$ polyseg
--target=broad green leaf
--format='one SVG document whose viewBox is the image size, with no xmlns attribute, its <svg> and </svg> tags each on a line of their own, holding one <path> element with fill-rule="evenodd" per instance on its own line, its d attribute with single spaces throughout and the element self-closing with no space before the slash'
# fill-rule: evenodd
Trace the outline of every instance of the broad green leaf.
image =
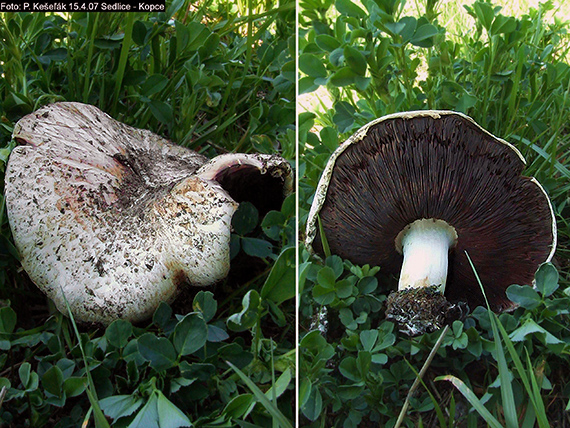
<svg viewBox="0 0 570 428">
<path fill-rule="evenodd" d="M 315 78 L 323 78 L 327 76 L 327 71 L 322 61 L 314 55 L 310 54 L 301 54 L 299 57 L 299 69 L 304 73 L 310 77 Z"/>
<path fill-rule="evenodd" d="M 495 13 L 492 4 L 481 1 L 476 1 L 473 5 L 473 9 L 477 17 L 483 26 L 486 30 L 490 30 L 494 17 Z"/>
<path fill-rule="evenodd" d="M 208 330 L 207 341 L 210 342 L 221 342 L 229 338 L 229 336 L 227 332 L 221 328 L 211 324 L 207 324 Z"/>
<path fill-rule="evenodd" d="M 322 128 L 320 132 L 320 137 L 322 144 L 326 147 L 332 152 L 338 148 L 339 142 L 338 132 L 333 128 L 329 126 Z"/>
<path fill-rule="evenodd" d="M 371 355 L 371 362 L 377 364 L 382 365 L 387 363 L 388 359 L 387 355 L 382 353 L 376 353 Z"/>
<path fill-rule="evenodd" d="M 507 34 L 511 33 L 517 29 L 517 20 L 513 17 L 508 17 L 501 15 L 497 15 L 494 20 L 491 26 L 490 30 L 490 34 L 494 35 L 501 34 Z"/>
<path fill-rule="evenodd" d="M 367 62 L 365 57 L 359 50 L 354 48 L 350 46 L 345 46 L 343 53 L 344 53 L 345 61 L 352 71 L 359 75 L 363 76 L 366 74 L 367 66 Z"/>
<path fill-rule="evenodd" d="M 358 327 L 358 323 L 355 321 L 353 311 L 349 308 L 342 308 L 339 312 L 339 318 L 341 322 L 346 328 L 350 330 L 354 330 Z M 358 340 L 359 339 L 355 336 L 356 340 Z"/>
<path fill-rule="evenodd" d="M 367 351 L 359 351 L 356 360 L 357 367 L 361 377 L 364 380 L 368 374 L 370 369 L 371 363 L 371 353 Z"/>
<path fill-rule="evenodd" d="M 325 266 L 318 271 L 317 278 L 317 284 L 325 288 L 330 290 L 334 290 L 336 280 L 337 276 L 334 270 L 330 266 Z"/>
<path fill-rule="evenodd" d="M 538 333 L 545 333 L 545 330 L 537 324 L 532 320 L 529 319 L 523 323 L 519 328 L 510 333 L 509 338 L 514 342 L 519 342 L 524 340 L 529 334 Z"/>
<path fill-rule="evenodd" d="M 350 131 L 355 121 L 355 115 L 356 111 L 352 105 L 345 101 L 340 101 L 334 105 L 335 113 L 333 117 L 333 121 L 337 126 L 340 133 L 344 133 Z"/>
<path fill-rule="evenodd" d="M 315 301 L 321 305 L 329 305 L 334 301 L 335 297 L 335 290 L 333 289 L 327 288 L 317 283 L 312 290 L 312 295 Z"/>
<path fill-rule="evenodd" d="M 113 346 L 117 348 L 122 348 L 126 346 L 132 333 L 132 325 L 127 321 L 119 319 L 111 323 L 107 328 L 105 332 L 105 336 L 108 342 Z"/>
<path fill-rule="evenodd" d="M 305 405 L 301 407 L 301 411 L 305 417 L 312 421 L 316 421 L 322 413 L 323 403 L 322 396 L 318 388 L 313 387 L 310 392 L 309 398 L 306 400 Z"/>
<path fill-rule="evenodd" d="M 350 0 L 336 0 L 335 5 L 336 9 L 340 14 L 362 19 L 367 16 L 366 12 Z"/>
<path fill-rule="evenodd" d="M 172 380 L 170 386 L 170 391 L 171 393 L 175 393 L 179 391 L 182 387 L 186 387 L 191 385 L 197 380 L 195 379 L 187 379 L 183 377 L 179 377 L 177 378 Z"/>
<path fill-rule="evenodd" d="M 249 365 L 253 359 L 253 354 L 245 350 L 238 343 L 234 342 L 222 346 L 218 349 L 217 353 L 219 358 L 230 362 L 240 369 L 243 369 Z"/>
<path fill-rule="evenodd" d="M 272 268 L 261 290 L 261 297 L 272 301 L 279 305 L 283 302 L 294 297 L 296 293 L 295 286 L 295 248 L 291 247 L 282 251 Z"/>
<path fill-rule="evenodd" d="M 535 276 L 536 287 L 543 297 L 547 297 L 553 294 L 558 288 L 559 284 L 558 285 L 559 276 L 558 272 L 554 266 L 550 263 L 543 263 L 539 268 Z"/>
<path fill-rule="evenodd" d="M 117 419 L 126 416 L 130 415 L 140 408 L 143 402 L 143 398 L 133 395 L 118 395 L 105 398 L 99 401 L 100 406 L 105 415 L 113 419 Z"/>
<path fill-rule="evenodd" d="M 42 384 L 45 390 L 50 393 L 58 397 L 62 397 L 63 376 L 62 372 L 60 368 L 56 366 L 52 366 L 51 368 L 46 371 L 42 377 Z"/>
<path fill-rule="evenodd" d="M 63 386 L 63 390 L 67 397 L 74 397 L 83 394 L 83 393 L 87 387 L 88 383 L 86 377 L 69 377 L 64 380 Z"/>
<path fill-rule="evenodd" d="M 133 25 L 132 39 L 137 45 L 142 46 L 144 45 L 148 31 L 146 25 L 141 21 L 135 21 Z"/>
<path fill-rule="evenodd" d="M 212 364 L 198 363 L 193 363 L 191 364 L 186 361 L 182 361 L 180 364 L 180 372 L 185 378 L 190 379 L 196 379 L 202 381 L 206 381 L 212 378 L 216 372 L 216 368 Z"/>
<path fill-rule="evenodd" d="M 212 292 L 208 291 L 199 291 L 194 298 L 193 303 L 193 310 L 196 312 L 200 312 L 206 323 L 213 319 L 217 311 L 217 303 Z"/>
<path fill-rule="evenodd" d="M 338 256 L 336 255 L 332 255 L 328 257 L 327 257 L 324 264 L 334 270 L 335 279 L 338 279 L 342 274 L 344 270 L 343 260 Z"/>
<path fill-rule="evenodd" d="M 244 297 L 242 300 L 242 311 L 232 315 L 227 319 L 227 324 L 231 331 L 245 331 L 254 325 L 257 321 L 260 302 L 260 297 L 257 291 L 251 289 Z"/>
<path fill-rule="evenodd" d="M 202 348 L 207 341 L 208 331 L 206 323 L 200 313 L 190 313 L 183 318 L 175 327 L 172 339 L 175 348 L 179 355 L 188 355 L 193 353 Z"/>
<path fill-rule="evenodd" d="M 254 257 L 264 258 L 268 257 L 273 254 L 273 244 L 263 239 L 246 237 L 242 237 L 240 240 L 243 251 L 247 254 Z"/>
<path fill-rule="evenodd" d="M 344 50 L 341 46 L 332 51 L 329 55 L 329 62 L 335 67 L 342 67 L 344 64 Z"/>
<path fill-rule="evenodd" d="M 150 366 L 157 371 L 162 371 L 171 367 L 175 364 L 177 356 L 175 349 L 171 342 L 166 338 L 162 337 L 158 337 L 152 333 L 146 333 L 138 338 L 138 348 L 141 356 L 146 360 L 150 362 Z"/>
<path fill-rule="evenodd" d="M 433 39 L 439 32 L 435 26 L 431 24 L 426 24 L 417 28 L 410 41 L 413 45 L 426 48 L 433 46 Z"/>
<path fill-rule="evenodd" d="M 112 50 L 121 47 L 122 38 L 117 40 L 111 39 L 113 38 L 103 37 L 104 38 L 99 38 L 94 40 L 94 46 L 100 49 L 105 49 Z"/>
<path fill-rule="evenodd" d="M 299 407 L 303 408 L 306 404 L 310 396 L 312 388 L 312 384 L 310 379 L 306 377 L 304 377 L 300 380 L 299 391 Z"/>
<path fill-rule="evenodd" d="M 28 363 L 23 363 L 19 370 L 19 375 L 23 385 L 25 391 L 29 392 L 34 391 L 38 388 L 39 384 L 39 377 L 37 373 L 30 370 L 32 366 Z"/>
<path fill-rule="evenodd" d="M 170 124 L 173 120 L 173 114 L 172 107 L 168 104 L 162 101 L 153 100 L 149 103 L 149 107 L 153 115 L 161 122 L 165 124 Z"/>
<path fill-rule="evenodd" d="M 338 40 L 331 36 L 326 34 L 320 34 L 315 37 L 315 41 L 318 47 L 328 52 L 332 52 L 333 50 L 338 48 L 342 44 Z"/>
<path fill-rule="evenodd" d="M 534 309 L 540 304 L 541 300 L 540 296 L 536 290 L 529 286 L 512 285 L 507 288 L 506 293 L 508 298 L 512 301 L 527 309 Z"/>
<path fill-rule="evenodd" d="M 455 105 L 455 109 L 460 112 L 466 113 L 469 109 L 477 105 L 478 99 L 477 97 L 470 95 L 471 94 L 464 93 L 459 99 Z"/>
<path fill-rule="evenodd" d="M 521 326 L 512 332 L 509 336 L 512 341 L 517 342 L 523 341 L 529 334 L 537 334 L 542 340 L 544 344 L 549 345 L 562 345 L 565 343 L 557 338 L 545 329 L 539 325 L 532 319 L 527 319 Z"/>
<path fill-rule="evenodd" d="M 52 61 L 62 61 L 66 59 L 67 57 L 67 49 L 63 48 L 55 48 L 57 49 L 52 49 L 48 51 L 43 55 L 39 58 L 40 62 L 44 62 L 41 60 L 47 60 L 47 64 L 48 64 Z"/>
<path fill-rule="evenodd" d="M 349 279 L 346 279 L 336 282 L 335 287 L 335 292 L 339 299 L 345 299 L 351 296 L 354 288 L 352 283 Z"/>
<path fill-rule="evenodd" d="M 181 54 L 189 47 L 188 45 L 190 34 L 189 28 L 176 19 L 174 25 L 177 43 L 177 54 Z"/>
<path fill-rule="evenodd" d="M 372 351 L 377 340 L 379 335 L 379 331 L 377 330 L 365 330 L 360 332 L 360 341 L 365 351 Z"/>
<path fill-rule="evenodd" d="M 187 25 L 189 36 L 189 40 L 187 45 L 186 50 L 194 51 L 198 49 L 203 46 L 209 36 L 210 36 L 211 32 L 205 25 L 196 21 L 192 21 Z"/>
<path fill-rule="evenodd" d="M 161 391 L 158 390 L 154 392 L 158 397 L 157 403 L 158 425 L 161 428 L 168 428 L 191 427 L 193 426 L 191 422 L 185 414 L 169 400 L 166 397 Z"/>
<path fill-rule="evenodd" d="M 234 214 L 232 218 L 232 225 L 234 229 L 235 233 L 243 236 L 253 231 L 257 226 L 259 217 L 258 212 L 254 205 L 250 202 L 245 201 L 240 203 L 238 208 Z"/>
<path fill-rule="evenodd" d="M 365 387 L 360 385 L 340 385 L 338 388 L 338 395 L 341 399 L 345 401 L 350 400 L 354 400 L 363 395 Z"/>
<path fill-rule="evenodd" d="M 353 356 L 348 356 L 342 360 L 339 366 L 339 370 L 342 375 L 348 379 L 357 382 L 361 381 L 362 377 L 358 367 L 356 358 L 352 357 Z"/>
<path fill-rule="evenodd" d="M 378 281 L 377 278 L 373 277 L 364 277 L 358 281 L 357 286 L 361 294 L 369 294 L 373 292 L 377 289 L 378 285 Z"/>
<path fill-rule="evenodd" d="M 166 10 L 165 12 L 166 18 L 165 20 L 167 21 L 177 13 L 184 4 L 184 0 L 173 0 L 169 5 Z"/>
<path fill-rule="evenodd" d="M 154 391 L 150 396 L 143 408 L 138 412 L 136 416 L 128 426 L 128 428 L 140 428 L 144 427 L 153 428 L 159 428 L 160 426 L 157 406 L 158 398 L 157 394 Z"/>
<path fill-rule="evenodd" d="M 17 319 L 16 313 L 12 308 L 8 307 L 0 308 L 0 333 L 12 333 L 16 325 Z"/>
<path fill-rule="evenodd" d="M 411 40 L 415 33 L 417 26 L 417 22 L 416 18 L 409 16 L 405 16 L 396 23 L 387 23 L 386 28 L 393 33 L 399 35 L 401 38 L 401 42 L 405 44 Z"/>
<path fill-rule="evenodd" d="M 11 388 L 11 383 L 9 379 L 5 377 L 0 377 L 0 390 L 5 387 L 7 389 Z"/>
<path fill-rule="evenodd" d="M 326 339 L 324 338 L 319 330 L 313 330 L 305 335 L 300 342 L 300 346 L 307 348 L 314 351 L 318 351 L 327 345 Z"/>
<path fill-rule="evenodd" d="M 158 307 L 155 311 L 153 315 L 153 324 L 160 328 L 164 330 L 167 328 L 172 316 L 172 310 L 170 306 L 165 302 L 161 302 Z"/>
<path fill-rule="evenodd" d="M 358 76 L 356 72 L 349 67 L 344 67 L 334 73 L 330 78 L 330 83 L 338 87 L 342 87 L 350 85 L 355 83 Z"/>
<path fill-rule="evenodd" d="M 297 75 L 296 62 L 295 60 L 290 60 L 292 61 L 288 61 L 284 64 L 283 65 L 281 69 L 281 76 L 286 80 L 291 83 L 295 83 Z"/>
<path fill-rule="evenodd" d="M 216 33 L 211 33 L 206 39 L 203 45 L 199 48 L 199 52 L 200 56 L 203 60 L 209 57 L 214 54 L 220 43 L 220 35 Z"/>
<path fill-rule="evenodd" d="M 385 24 L 386 29 L 393 34 L 397 35 L 401 33 L 406 26 L 405 22 L 389 22 Z"/>
<path fill-rule="evenodd" d="M 320 84 L 315 83 L 315 78 L 310 77 L 306 76 L 301 78 L 300 79 L 298 83 L 299 89 L 299 93 L 300 95 L 312 92 L 319 88 Z"/>
<path fill-rule="evenodd" d="M 222 414 L 230 418 L 236 419 L 240 418 L 248 411 L 249 407 L 253 404 L 255 400 L 253 394 L 242 394 L 233 398 L 226 406 L 222 412 Z"/>
<path fill-rule="evenodd" d="M 170 80 L 166 76 L 159 74 L 153 74 L 148 77 L 145 82 L 141 87 L 140 91 L 141 95 L 146 96 L 144 97 L 149 97 L 159 92 L 165 88 Z"/>
<path fill-rule="evenodd" d="M 261 224 L 264 234 L 271 239 L 276 241 L 279 240 L 280 234 L 284 224 L 287 220 L 285 215 L 279 211 L 272 210 L 266 214 Z"/>
<path fill-rule="evenodd" d="M 31 364 L 29 362 L 25 362 L 24 363 L 23 362 L 18 370 L 19 376 L 19 377 L 24 387 L 25 389 L 30 379 L 31 368 Z"/>
</svg>

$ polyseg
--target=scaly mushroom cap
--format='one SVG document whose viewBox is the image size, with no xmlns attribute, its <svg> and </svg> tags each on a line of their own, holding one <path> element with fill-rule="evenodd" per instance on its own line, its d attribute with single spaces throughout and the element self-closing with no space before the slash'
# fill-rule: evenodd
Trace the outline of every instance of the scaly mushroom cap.
<svg viewBox="0 0 570 428">
<path fill-rule="evenodd" d="M 287 162 L 278 156 L 233 154 L 219 156 L 211 161 L 199 154 L 171 143 L 148 131 L 133 128 L 116 121 L 95 107 L 77 103 L 57 103 L 45 107 L 19 120 L 12 137 L 21 144 L 11 152 L 5 179 L 6 206 L 15 243 L 20 253 L 22 265 L 34 283 L 50 297 L 61 312 L 67 313 L 64 297 L 69 303 L 73 314 L 78 320 L 108 323 L 118 318 L 137 322 L 150 316 L 161 301 L 171 302 L 182 285 L 207 286 L 225 278 L 229 269 L 229 247 L 231 220 L 239 202 L 247 198 L 240 181 L 247 187 L 261 183 L 275 193 L 274 202 L 281 201 L 291 185 L 291 170 Z"/>
<path fill-rule="evenodd" d="M 446 294 L 448 301 L 466 301 L 472 309 L 485 302 L 465 254 L 466 250 L 474 263 L 493 309 L 499 311 L 512 308 L 514 304 L 506 298 L 505 291 L 510 284 L 531 284 L 538 266 L 552 257 L 556 244 L 556 223 L 550 202 L 544 190 L 535 179 L 521 176 L 526 162 L 516 148 L 486 131 L 465 115 L 447 111 L 419 111 L 391 115 L 376 120 L 363 127 L 337 149 L 326 166 L 316 192 L 307 225 L 307 245 L 321 251 L 321 241 L 318 236 L 317 215 L 321 219 L 325 235 L 332 252 L 357 264 L 379 265 L 385 272 L 397 275 L 402 265 L 402 254 L 397 249 L 396 238 L 407 226 L 419 219 L 442 219 L 455 229 L 457 241 L 450 250 Z"/>
</svg>

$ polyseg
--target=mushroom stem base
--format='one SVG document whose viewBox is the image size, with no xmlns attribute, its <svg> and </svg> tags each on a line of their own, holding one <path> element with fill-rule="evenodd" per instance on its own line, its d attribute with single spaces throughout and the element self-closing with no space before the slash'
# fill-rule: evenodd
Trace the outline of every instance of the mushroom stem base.
<svg viewBox="0 0 570 428">
<path fill-rule="evenodd" d="M 435 286 L 421 288 L 410 288 L 403 290 L 392 292 L 388 297 L 386 303 L 386 318 L 396 323 L 400 331 L 410 336 L 416 336 L 438 330 L 445 325 L 453 323 L 456 320 L 463 320 L 469 312 L 469 308 L 465 302 L 450 303 L 438 290 Z"/>
</svg>

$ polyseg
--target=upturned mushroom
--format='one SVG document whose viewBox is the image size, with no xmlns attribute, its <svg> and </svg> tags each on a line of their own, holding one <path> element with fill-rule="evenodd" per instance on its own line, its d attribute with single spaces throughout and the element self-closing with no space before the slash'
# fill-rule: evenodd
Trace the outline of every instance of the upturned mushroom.
<svg viewBox="0 0 570 428">
<path fill-rule="evenodd" d="M 211 160 L 193 151 L 173 144 L 149 131 L 137 129 L 118 122 L 93 106 L 68 102 L 48 105 L 21 119 L 14 128 L 13 137 L 20 145 L 13 150 L 8 162 L 5 180 L 6 205 L 13 236 L 23 267 L 33 282 L 52 299 L 60 312 L 67 313 L 65 301 L 69 302 L 74 317 L 80 321 L 108 323 L 120 318 L 135 322 L 149 317 L 161 301 L 171 302 L 180 290 L 188 285 L 202 287 L 216 283 L 228 274 L 230 263 L 229 250 L 231 219 L 240 202 L 247 200 L 260 205 L 260 210 L 277 209 L 292 185 L 291 169 L 287 161 L 278 156 L 251 154 L 225 154 Z"/>
<path fill-rule="evenodd" d="M 400 325 L 401 330 L 411 335 L 432 331 L 464 313 L 466 303 L 471 308 L 484 304 L 484 297 L 465 253 L 472 259 L 492 309 L 498 312 L 514 308 L 515 304 L 506 297 L 505 290 L 511 284 L 531 284 L 538 266 L 552 258 L 556 245 L 556 222 L 548 196 L 536 179 L 522 176 L 526 161 L 514 146 L 486 131 L 464 114 L 446 111 L 417 111 L 384 116 L 362 127 L 333 153 L 321 177 L 308 218 L 306 242 L 309 248 L 322 252 L 317 220 L 319 216 L 331 252 L 358 264 L 379 265 L 384 272 L 399 276 L 398 292 L 389 295 L 386 315 Z"/>
</svg>

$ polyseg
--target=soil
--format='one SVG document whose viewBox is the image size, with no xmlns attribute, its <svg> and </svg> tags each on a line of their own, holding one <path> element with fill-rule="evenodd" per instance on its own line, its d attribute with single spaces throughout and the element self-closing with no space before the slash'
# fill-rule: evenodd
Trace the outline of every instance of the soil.
<svg viewBox="0 0 570 428">
<path fill-rule="evenodd" d="M 435 285 L 427 288 L 411 288 L 404 290 L 392 292 L 388 297 L 386 301 L 386 318 L 396 323 L 400 331 L 410 336 L 416 336 L 438 330 L 445 325 L 451 324 L 456 320 L 463 320 L 469 312 L 469 308 L 465 302 L 450 303 L 439 291 Z"/>
</svg>

